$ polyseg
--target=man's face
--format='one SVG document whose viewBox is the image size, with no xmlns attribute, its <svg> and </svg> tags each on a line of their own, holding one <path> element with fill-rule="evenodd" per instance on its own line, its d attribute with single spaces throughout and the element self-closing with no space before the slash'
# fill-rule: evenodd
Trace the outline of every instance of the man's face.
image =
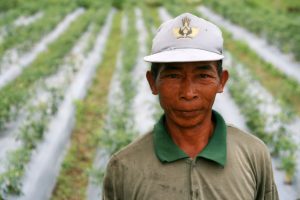
<svg viewBox="0 0 300 200">
<path fill-rule="evenodd" d="M 203 122 L 203 121 L 211 111 L 216 94 L 222 92 L 225 84 L 228 78 L 228 72 L 224 70 L 221 76 L 218 75 L 217 68 L 217 62 L 212 61 L 210 62 L 200 62 L 178 63 L 169 63 L 163 64 L 160 68 L 156 79 L 152 76 L 151 72 L 147 71 L 147 78 L 154 95 L 159 95 L 160 104 L 164 111 L 167 119 L 168 120 L 180 127 L 187 128 L 192 128 Z"/>
</svg>

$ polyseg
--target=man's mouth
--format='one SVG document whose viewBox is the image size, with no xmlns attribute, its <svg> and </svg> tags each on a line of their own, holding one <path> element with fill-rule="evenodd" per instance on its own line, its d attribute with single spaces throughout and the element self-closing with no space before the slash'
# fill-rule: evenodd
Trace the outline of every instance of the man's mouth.
<svg viewBox="0 0 300 200">
<path fill-rule="evenodd" d="M 190 118 L 197 116 L 202 112 L 199 110 L 176 110 L 175 112 L 181 116 L 183 117 Z"/>
</svg>

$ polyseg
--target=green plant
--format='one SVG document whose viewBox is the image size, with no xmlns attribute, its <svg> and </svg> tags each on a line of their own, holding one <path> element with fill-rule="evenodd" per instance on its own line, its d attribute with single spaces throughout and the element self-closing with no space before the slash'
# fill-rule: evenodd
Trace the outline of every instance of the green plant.
<svg viewBox="0 0 300 200">
<path fill-rule="evenodd" d="M 1 198 L 5 198 L 8 194 L 13 194 L 18 195 L 22 194 L 20 180 L 24 173 L 25 165 L 28 162 L 30 158 L 30 152 L 26 147 L 22 147 L 17 150 L 13 152 L 10 153 L 8 157 L 8 163 L 9 163 L 7 171 L 0 175 L 0 192 Z"/>
<path fill-rule="evenodd" d="M 79 7 L 83 7 L 87 9 L 93 9 L 91 8 L 95 9 L 95 8 L 97 9 L 104 4 L 99 1 L 89 0 L 76 0 L 76 3 Z"/>
<path fill-rule="evenodd" d="M 285 183 L 288 184 L 292 184 L 294 175 L 295 174 L 297 165 L 296 158 L 294 155 L 288 155 L 290 156 L 283 157 L 282 162 L 282 166 L 285 171 Z"/>
<path fill-rule="evenodd" d="M 112 0 L 112 6 L 120 10 L 122 10 L 126 1 L 127 0 Z"/>
<path fill-rule="evenodd" d="M 95 171 L 92 167 L 94 157 L 97 146 L 96 139 L 98 135 L 98 130 L 102 129 L 107 109 L 107 94 L 109 90 L 109 83 L 111 79 L 116 61 L 117 53 L 119 49 L 121 40 L 120 27 L 121 17 L 121 13 L 117 12 L 113 19 L 112 28 L 105 46 L 106 51 L 104 51 L 102 63 L 99 64 L 95 77 L 87 95 L 84 100 L 76 101 L 76 126 L 72 134 L 70 147 L 66 156 L 63 162 L 62 167 L 52 198 L 53 200 L 65 198 L 66 199 L 84 199 L 86 194 L 85 194 L 89 179 L 89 176 L 93 176 L 96 181 L 98 179 L 94 177 L 102 176 L 100 171 Z M 103 13 L 103 15 L 107 15 L 109 9 L 106 7 L 98 11 Z"/>
<path fill-rule="evenodd" d="M 58 22 L 62 20 L 65 15 L 73 9 L 73 6 L 69 6 L 65 7 L 51 7 L 44 11 L 42 18 L 25 27 L 17 27 L 11 26 L 7 28 L 8 33 L 2 43 L 0 43 L 0 58 L 4 56 L 7 50 L 9 50 L 13 48 L 17 48 L 18 52 L 23 53 L 32 48 L 33 44 L 37 42 L 45 35 L 53 29 L 58 23 Z"/>
<path fill-rule="evenodd" d="M 110 118 L 112 121 L 110 122 L 111 126 L 110 127 L 106 127 L 101 131 L 100 140 L 101 147 L 104 147 L 110 155 L 118 151 L 123 147 L 130 143 L 136 134 L 133 128 L 133 123 L 129 121 L 133 118 L 132 117 L 131 112 L 127 111 L 124 107 L 122 110 L 119 110 L 113 109 L 111 113 L 110 114 Z"/>
<path fill-rule="evenodd" d="M 300 85 L 296 81 L 289 77 L 285 74 L 277 69 L 269 63 L 263 60 L 254 52 L 243 42 L 233 40 L 233 36 L 224 30 L 223 29 L 223 33 L 225 44 L 225 49 L 231 52 L 232 55 L 238 59 L 249 69 L 249 73 L 254 77 L 277 99 L 280 104 L 284 109 L 281 118 L 287 117 L 290 118 L 297 113 L 300 114 Z"/>
<path fill-rule="evenodd" d="M 272 140 L 274 141 L 274 145 L 270 148 L 272 148 L 272 156 L 278 157 L 280 153 L 282 144 L 281 143 L 282 139 L 286 133 L 286 131 L 285 127 L 281 126 L 277 131 L 272 133 Z"/>
<path fill-rule="evenodd" d="M 280 157 L 281 163 L 281 168 L 285 171 L 287 179 L 291 181 L 296 169 L 296 163 L 295 158 L 297 149 L 297 145 L 293 140 L 291 135 L 287 131 L 283 125 L 292 119 L 293 119 L 293 115 L 289 115 L 289 112 L 284 112 L 279 115 L 272 116 L 268 116 L 264 113 L 258 108 L 260 101 L 253 95 L 249 94 L 247 85 L 253 83 L 254 79 L 246 78 L 244 74 L 238 70 L 242 67 L 236 63 L 230 69 L 231 78 L 231 82 L 229 82 L 229 90 L 233 98 L 239 106 L 244 117 L 245 116 L 247 125 L 253 133 L 263 140 L 267 144 L 271 151 L 272 155 Z M 266 129 L 269 124 L 267 123 L 268 119 L 272 118 L 272 123 L 279 124 L 283 124 L 271 131 Z"/>
<path fill-rule="evenodd" d="M 145 3 L 149 6 L 153 7 L 157 7 L 162 6 L 162 1 L 160 0 L 145 0 Z"/>
<path fill-rule="evenodd" d="M 185 12 L 188 12 L 193 14 L 197 14 L 197 12 L 194 5 L 190 3 L 188 3 L 188 0 L 174 0 L 170 1 L 163 1 L 163 6 L 166 7 L 169 12 L 174 16 L 179 16 L 177 15 L 181 14 Z"/>
<path fill-rule="evenodd" d="M 93 184 L 95 184 L 99 185 L 103 182 L 104 174 L 105 176 L 105 171 L 104 169 L 100 169 L 100 170 L 96 168 L 92 168 L 92 170 L 91 168 L 88 172 L 90 178 L 91 176 L 91 180 Z"/>
<path fill-rule="evenodd" d="M 188 4 L 196 5 L 200 5 L 202 2 L 202 0 L 186 0 Z"/>
<path fill-rule="evenodd" d="M 31 87 L 35 82 L 50 75 L 55 72 L 59 67 L 63 60 L 65 56 L 70 50 L 73 46 L 77 39 L 87 28 L 90 20 L 93 16 L 95 12 L 91 10 L 83 14 L 78 20 L 73 22 L 65 33 L 53 43 L 49 45 L 48 50 L 40 54 L 34 62 L 27 68 L 23 72 L 15 81 L 5 86 L 0 92 L 0 128 L 3 128 L 4 124 L 9 120 L 13 119 L 17 114 L 17 110 L 22 106 L 26 99 L 30 97 Z M 11 111 L 15 110 L 15 112 Z"/>
<path fill-rule="evenodd" d="M 19 195 L 22 193 L 21 188 L 21 179 L 23 176 L 25 169 L 25 167 L 30 159 L 32 150 L 36 148 L 37 144 L 42 140 L 45 132 L 46 132 L 49 120 L 56 114 L 57 110 L 57 106 L 63 98 L 59 95 L 59 91 L 53 89 L 49 89 L 51 94 L 51 98 L 45 103 L 44 102 L 37 104 L 35 104 L 27 108 L 28 111 L 25 122 L 21 125 L 20 132 L 17 138 L 21 143 L 21 147 L 8 153 L 8 156 L 6 170 L 3 174 L 0 174 L 0 197 L 4 198 L 7 194 Z"/>
<path fill-rule="evenodd" d="M 17 6 L 19 2 L 19 0 L 12 0 L 10 1 L 0 1 L 0 11 L 6 11 L 15 7 L 17 7 Z"/>
<path fill-rule="evenodd" d="M 120 82 L 122 93 L 117 96 L 118 99 L 122 99 L 122 104 L 110 109 L 107 125 L 100 131 L 99 138 L 99 146 L 109 153 L 111 155 L 130 143 L 137 134 L 134 128 L 133 115 L 131 105 L 132 107 L 132 101 L 136 93 L 135 83 L 132 79 L 132 72 L 136 62 L 138 42 L 137 41 L 137 31 L 134 26 L 129 26 L 126 34 L 122 44 L 122 49 L 124 53 L 122 57 L 123 65 L 119 73 L 121 77 Z M 130 9 L 126 10 L 128 15 L 128 24 L 135 24 L 134 11 Z M 104 177 L 99 177 L 100 181 Z"/>
<path fill-rule="evenodd" d="M 286 12 L 280 12 L 276 10 L 270 8 L 270 6 L 264 6 L 264 5 L 251 2 L 250 4 L 246 1 L 227 0 L 227 1 L 209 0 L 204 2 L 215 11 L 219 13 L 233 22 L 241 26 L 245 27 L 259 36 L 266 38 L 269 42 L 275 45 L 283 51 L 286 52 L 292 52 L 297 60 L 300 60 L 299 45 L 300 37 L 298 33 L 300 32 L 300 25 L 297 21 L 297 17 Z"/>
</svg>

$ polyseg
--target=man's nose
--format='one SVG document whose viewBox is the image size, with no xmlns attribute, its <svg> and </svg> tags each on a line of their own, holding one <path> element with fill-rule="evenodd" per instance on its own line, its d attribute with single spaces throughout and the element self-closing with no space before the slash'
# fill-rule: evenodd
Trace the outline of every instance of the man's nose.
<svg viewBox="0 0 300 200">
<path fill-rule="evenodd" d="M 182 80 L 180 90 L 179 96 L 180 94 L 180 99 L 190 101 L 190 100 L 194 100 L 198 98 L 199 97 L 197 92 L 197 88 L 196 84 L 193 83 L 191 79 L 187 78 L 186 78 Z"/>
</svg>

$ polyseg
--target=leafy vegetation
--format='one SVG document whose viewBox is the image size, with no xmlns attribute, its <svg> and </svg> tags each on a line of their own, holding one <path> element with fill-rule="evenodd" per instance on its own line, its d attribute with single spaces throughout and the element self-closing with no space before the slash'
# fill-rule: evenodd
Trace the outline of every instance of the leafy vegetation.
<svg viewBox="0 0 300 200">
<path fill-rule="evenodd" d="M 76 126 L 72 134 L 71 142 L 71 146 L 62 165 L 62 167 L 52 198 L 53 200 L 58 199 L 85 199 L 85 194 L 88 183 L 89 172 L 92 167 L 93 160 L 95 155 L 95 151 L 97 146 L 95 140 L 98 130 L 102 128 L 107 109 L 107 96 L 109 89 L 109 84 L 115 68 L 117 52 L 119 49 L 121 41 L 120 29 L 121 13 L 117 13 L 113 21 L 113 25 L 110 36 L 105 47 L 106 50 L 104 54 L 103 61 L 100 65 L 93 84 L 90 89 L 86 98 L 82 101 L 77 102 L 76 122 L 77 120 Z M 105 19 L 104 14 L 107 14 L 108 8 L 101 10 L 103 17 L 98 19 Z"/>
<path fill-rule="evenodd" d="M 22 53 L 32 48 L 33 44 L 37 42 L 41 37 L 53 29 L 63 18 L 66 14 L 70 12 L 73 7 L 68 7 L 66 8 L 62 7 L 58 8 L 50 8 L 45 11 L 43 17 L 30 25 L 25 27 L 21 27 L 11 28 L 7 30 L 7 35 L 3 41 L 0 45 L 0 59 L 4 55 L 6 51 L 14 47 L 18 49 Z"/>
<path fill-rule="evenodd" d="M 30 92 L 30 88 L 34 82 L 51 74 L 55 72 L 63 61 L 64 57 L 70 50 L 73 46 L 78 37 L 87 29 L 90 20 L 93 16 L 95 12 L 91 10 L 83 14 L 79 19 L 72 23 L 66 32 L 52 44 L 50 44 L 47 50 L 39 55 L 36 60 L 32 63 L 30 67 L 26 68 L 23 72 L 14 82 L 7 85 L 0 91 L 0 128 L 3 128 L 4 124 L 9 120 L 16 116 L 18 108 L 29 98 Z"/>
<path fill-rule="evenodd" d="M 120 73 L 120 84 L 122 88 L 122 94 L 121 98 L 123 103 L 117 107 L 112 108 L 112 110 L 109 114 L 110 124 L 104 128 L 101 132 L 99 140 L 100 144 L 100 147 L 105 148 L 111 155 L 126 145 L 131 142 L 136 134 L 133 127 L 134 125 L 131 106 L 131 103 L 136 93 L 136 89 L 134 81 L 132 79 L 132 71 L 134 67 L 136 62 L 138 46 L 137 39 L 137 31 L 134 26 L 129 26 L 125 37 L 122 44 L 122 52 L 127 52 L 122 55 L 123 66 Z M 135 24 L 134 10 L 126 10 L 128 17 L 128 24 Z"/>
<path fill-rule="evenodd" d="M 12 151 L 8 153 L 8 159 L 6 165 L 6 171 L 0 175 L 0 198 L 5 199 L 7 195 L 18 195 L 22 194 L 21 187 L 21 179 L 24 174 L 26 166 L 31 157 L 32 150 L 36 148 L 37 144 L 43 139 L 44 134 L 46 131 L 50 120 L 57 112 L 59 103 L 62 99 L 62 95 L 59 90 L 51 89 L 50 87 L 51 98 L 46 102 L 40 102 L 36 105 L 32 105 L 27 109 L 28 111 L 25 122 L 21 126 L 18 136 L 18 140 L 20 140 L 21 144 L 17 149 Z"/>
<path fill-rule="evenodd" d="M 142 10 L 145 24 L 148 34 L 147 42 L 147 46 L 149 50 L 149 54 L 150 54 L 152 45 L 152 40 L 154 36 L 154 35 L 162 22 L 160 18 L 159 17 L 158 8 L 151 5 L 149 6 L 144 5 L 146 4 L 141 4 L 140 6 Z M 155 111 L 153 117 L 155 120 L 159 120 L 163 113 L 163 111 L 160 106 L 158 100 L 154 106 L 155 106 Z"/>
<path fill-rule="evenodd" d="M 18 139 L 22 145 L 15 150 L 9 153 L 7 162 L 6 171 L 0 175 L 0 189 L 1 198 L 5 198 L 6 195 L 10 194 L 18 195 L 22 194 L 21 187 L 21 179 L 23 176 L 25 169 L 25 167 L 30 159 L 32 150 L 38 145 L 43 138 L 48 126 L 50 120 L 56 113 L 58 109 L 58 106 L 63 98 L 63 94 L 65 91 L 66 86 L 61 84 L 55 88 L 45 88 L 44 90 L 50 92 L 50 100 L 48 97 L 46 102 L 41 102 L 37 104 L 34 101 L 31 107 L 25 109 L 28 113 L 25 121 L 19 130 Z M 69 75 L 74 74 L 76 70 L 74 65 L 76 61 L 72 62 L 67 59 L 63 61 L 68 63 L 67 67 L 71 67 L 72 70 L 66 74 L 66 85 L 70 84 Z M 101 18 L 95 18 L 99 20 L 105 21 L 105 15 L 108 10 L 103 9 Z M 94 11 L 89 14 L 93 14 L 98 17 L 101 15 Z M 89 18 L 90 22 L 93 22 L 92 18 Z M 18 158 L 23 155 L 22 159 Z M 84 53 L 85 49 L 82 50 Z M 83 29 L 81 32 L 85 30 Z"/>
<path fill-rule="evenodd" d="M 135 83 L 132 78 L 132 74 L 136 61 L 138 50 L 137 31 L 135 27 L 135 23 L 134 9 L 126 7 L 125 12 L 128 17 L 128 25 L 130 25 L 127 30 L 124 37 L 122 44 L 122 51 L 123 53 L 121 58 L 122 62 L 122 66 L 118 73 L 120 76 L 120 80 L 121 92 L 116 94 L 115 99 L 121 99 L 122 104 L 111 107 L 108 111 L 108 115 L 106 120 L 106 124 L 99 133 L 98 140 L 98 146 L 109 155 L 111 155 L 119 150 L 131 142 L 137 136 L 137 132 L 134 128 L 134 123 L 132 109 L 132 101 L 136 93 L 136 88 Z M 94 174 L 93 181 L 101 186 L 102 181 L 104 174 L 105 169 L 101 168 L 94 168 L 91 173 Z"/>
<path fill-rule="evenodd" d="M 280 12 L 280 10 L 274 10 L 266 8 L 266 6 L 261 6 L 261 4 L 255 3 L 256 1 L 248 1 L 228 0 L 226 1 L 210 0 L 205 1 L 212 9 L 221 14 L 226 18 L 239 25 L 245 27 L 258 35 L 267 39 L 267 41 L 275 45 L 279 48 L 284 52 L 292 52 L 297 60 L 300 60 L 300 34 L 299 36 L 300 29 L 299 16 L 291 15 L 285 12 Z M 300 5 L 294 1 L 295 8 L 300 9 Z"/>
<path fill-rule="evenodd" d="M 0 11 L 3 17 L 0 21 L 0 25 L 2 25 L 4 20 L 9 20 L 6 22 L 8 22 L 12 21 L 7 19 L 9 19 L 13 16 L 18 16 L 15 14 L 23 15 L 32 14 L 38 11 L 41 7 L 45 6 L 45 2 L 39 1 L 41 2 L 37 2 L 34 0 L 29 0 L 25 2 L 21 0 L 13 0 L 9 1 L 0 1 Z"/>
<path fill-rule="evenodd" d="M 149 50 L 149 53 L 151 50 L 152 40 L 155 32 L 156 32 L 161 23 L 161 19 L 160 21 L 159 16 L 158 10 L 156 7 L 148 6 L 144 4 L 140 3 L 139 7 L 140 6 L 141 7 L 144 19 L 145 25 L 147 29 L 148 36 L 147 41 L 147 46 Z"/>
<path fill-rule="evenodd" d="M 196 1 L 194 4 L 192 1 L 186 0 L 173 0 L 171 1 L 163 1 L 163 4 L 170 13 L 171 15 L 176 16 L 185 12 L 188 12 L 193 14 L 197 14 L 196 7 L 199 2 Z M 195 4 L 196 2 L 196 5 Z"/>
<path fill-rule="evenodd" d="M 282 112 L 280 115 L 272 116 L 269 115 L 260 109 L 259 106 L 261 104 L 260 99 L 250 94 L 248 85 L 250 81 L 253 84 L 255 80 L 250 80 L 240 73 L 238 68 L 241 68 L 241 66 L 237 67 L 238 63 L 230 68 L 231 80 L 229 86 L 229 90 L 234 100 L 238 105 L 243 115 L 246 119 L 246 125 L 250 128 L 251 132 L 257 136 L 265 142 L 269 147 L 273 156 L 278 156 L 281 161 L 281 168 L 285 171 L 287 178 L 286 182 L 290 184 L 295 173 L 297 165 L 296 158 L 297 144 L 293 141 L 293 137 L 286 129 L 284 125 L 291 121 L 294 118 L 287 112 Z M 270 130 L 272 126 L 276 127 L 274 130 L 274 128 Z M 277 128 L 276 124 L 281 124 Z M 272 119 L 270 125 L 270 118 Z"/>
<path fill-rule="evenodd" d="M 28 16 L 33 15 L 40 11 L 45 12 L 57 10 L 59 10 L 66 13 L 68 11 L 66 10 L 71 10 L 76 8 L 76 1 L 63 0 L 59 1 L 55 0 L 44 1 L 26 0 L 27 1 L 19 0 L 13 0 L 9 1 L 0 1 L 0 30 L 3 28 L 7 29 L 8 33 L 13 33 L 15 28 L 13 22 L 19 17 L 24 16 Z M 55 16 L 51 16 L 54 17 L 55 19 Z"/>
<path fill-rule="evenodd" d="M 267 90 L 271 92 L 274 97 L 280 101 L 282 105 L 288 109 L 293 111 L 299 115 L 300 115 L 300 86 L 297 82 L 280 71 L 270 64 L 263 60 L 255 53 L 244 43 L 239 41 L 234 41 L 229 33 L 223 30 L 223 34 L 225 42 L 225 49 L 229 50 L 232 54 L 242 62 L 245 63 L 248 68 L 250 73 L 260 81 Z"/>
<path fill-rule="evenodd" d="M 196 6 L 203 2 L 241 26 L 245 26 L 260 36 L 268 38 L 271 43 L 281 46 L 283 51 L 298 53 L 299 49 L 297 33 L 299 26 L 296 22 L 299 17 L 296 13 L 298 8 L 297 2 L 290 0 L 286 1 L 256 0 L 247 1 L 230 0 L 225 2 L 213 0 L 174 0 L 170 1 L 154 0 L 137 1 L 133 0 L 116 0 L 106 1 L 82 0 L 56 0 L 40 1 L 30 0 L 26 1 L 18 0 L 0 1 L 0 33 L 4 29 L 9 32 L 0 43 L 0 57 L 4 55 L 9 49 L 16 48 L 23 52 L 27 50 L 45 34 L 49 32 L 65 15 L 79 6 L 87 9 L 86 13 L 79 17 L 59 39 L 51 44 L 46 52 L 42 53 L 21 76 L 0 91 L 0 128 L 5 126 L 8 121 L 13 119 L 23 108 L 28 99 L 32 99 L 32 90 L 36 84 L 58 71 L 70 50 L 83 32 L 90 28 L 92 32 L 87 42 L 86 48 L 83 53 L 87 55 L 94 46 L 94 42 L 105 20 L 111 5 L 119 10 L 114 18 L 112 30 L 106 45 L 103 62 L 99 66 L 95 79 L 85 100 L 76 102 L 77 111 L 76 116 L 77 123 L 71 139 L 70 148 L 62 165 L 62 169 L 52 199 L 85 199 L 89 177 L 94 177 L 97 182 L 102 180 L 104 173 L 103 169 L 91 169 L 96 149 L 100 148 L 105 150 L 109 155 L 114 153 L 132 141 L 137 135 L 134 126 L 132 108 L 132 101 L 136 93 L 136 84 L 133 80 L 132 73 L 138 52 L 137 31 L 135 27 L 134 6 L 141 6 L 148 35 L 147 46 L 150 48 L 154 30 L 161 24 L 157 8 L 164 5 L 174 15 L 184 12 L 189 12 L 197 14 Z M 244 67 L 249 69 L 249 73 L 253 80 L 258 81 L 276 98 L 278 103 L 284 111 L 276 116 L 270 116 L 260 109 L 260 100 L 246 92 L 249 84 L 236 68 L 231 69 L 231 79 L 230 92 L 246 119 L 247 126 L 268 145 L 273 156 L 278 157 L 280 161 L 280 167 L 286 172 L 286 182 L 291 183 L 297 167 L 296 158 L 297 147 L 285 125 L 297 114 L 300 114 L 300 85 L 262 60 L 242 42 L 233 41 L 230 35 L 224 31 L 225 41 L 225 46 Z M 23 176 L 26 165 L 30 159 L 32 152 L 42 140 L 47 129 L 49 120 L 54 116 L 62 99 L 62 94 L 52 90 L 52 100 L 36 105 L 32 107 L 18 135 L 21 146 L 8 154 L 5 173 L 0 174 L 0 200 L 5 199 L 7 194 L 22 194 L 20 180 Z M 109 83 L 115 69 L 117 53 L 120 49 L 123 53 L 122 57 L 123 67 L 119 72 L 122 92 L 116 98 L 121 99 L 122 105 L 110 107 L 107 103 L 107 95 L 109 91 Z M 42 9 L 44 16 L 28 26 L 20 28 L 12 26 L 14 20 L 21 16 L 28 16 L 36 13 Z M 121 36 L 120 21 L 125 15 L 129 18 L 126 35 Z M 271 123 L 281 124 L 273 129 L 266 129 L 271 117 Z M 228 2 L 238 6 L 229 8 Z M 155 118 L 162 114 L 157 112 Z"/>
</svg>

